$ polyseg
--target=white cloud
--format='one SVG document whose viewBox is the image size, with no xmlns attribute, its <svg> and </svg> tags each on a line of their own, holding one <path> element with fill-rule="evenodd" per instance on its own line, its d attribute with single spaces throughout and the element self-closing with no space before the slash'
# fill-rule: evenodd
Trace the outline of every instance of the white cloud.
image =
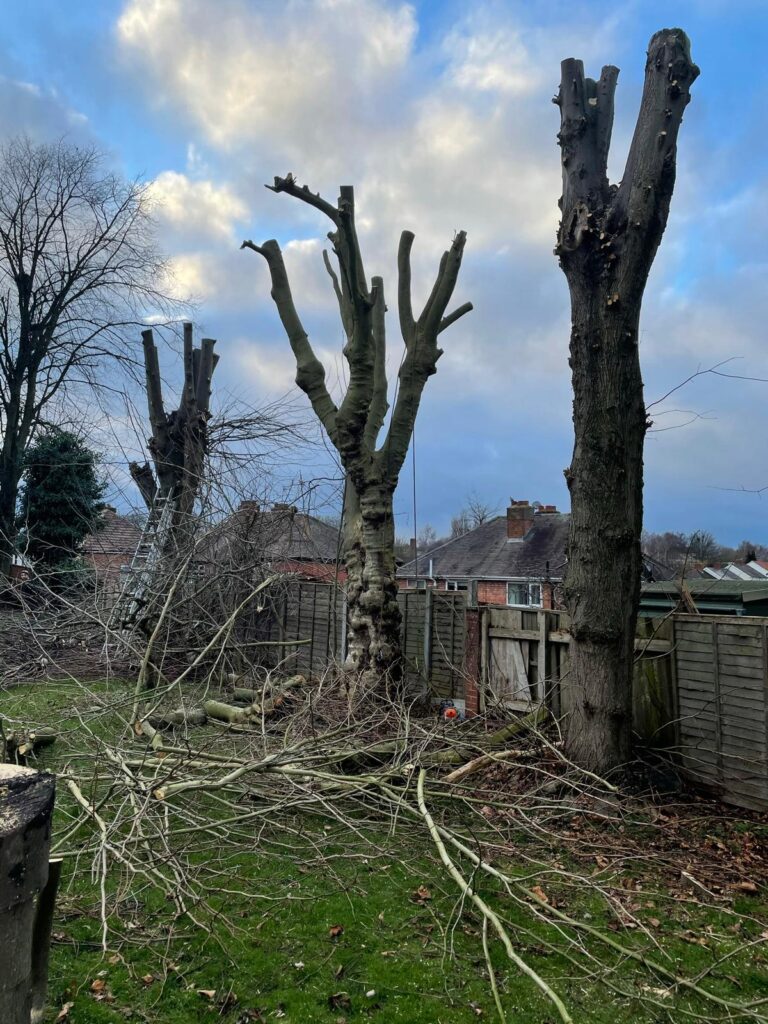
<svg viewBox="0 0 768 1024">
<path fill-rule="evenodd" d="M 475 33 L 455 30 L 448 34 L 444 46 L 450 57 L 449 76 L 458 87 L 485 91 L 496 91 L 521 96 L 531 92 L 541 83 L 541 70 L 535 68 L 519 31 L 509 25 L 489 30 L 481 29 Z"/>
<path fill-rule="evenodd" d="M 236 148 L 246 139 L 281 136 L 294 156 L 305 153 L 307 145 L 330 146 L 341 143 L 352 125 L 362 125 L 369 114 L 365 100 L 407 64 L 416 33 L 415 15 L 409 4 L 388 4 L 370 0 L 302 0 L 256 5 L 239 0 L 220 0 L 214 6 L 205 0 L 129 0 L 117 24 L 118 42 L 160 87 L 159 99 L 180 107 L 204 132 L 210 143 L 229 149 Z"/>
<path fill-rule="evenodd" d="M 159 220 L 169 226 L 175 231 L 198 239 L 208 237 L 221 240 L 233 240 L 235 236 L 235 224 L 248 216 L 248 206 L 228 186 L 216 184 L 209 180 L 193 180 L 183 173 L 169 170 L 161 173 L 151 182 L 150 189 L 151 195 L 157 205 L 156 213 Z"/>
</svg>

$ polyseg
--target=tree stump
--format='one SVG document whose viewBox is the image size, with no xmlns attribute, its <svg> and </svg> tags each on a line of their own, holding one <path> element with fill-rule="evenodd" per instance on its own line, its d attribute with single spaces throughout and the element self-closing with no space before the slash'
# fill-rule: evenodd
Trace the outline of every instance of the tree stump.
<svg viewBox="0 0 768 1024">
<path fill-rule="evenodd" d="M 33 1002 L 37 1004 L 39 996 L 35 988 L 37 974 L 35 964 L 41 956 L 47 957 L 49 935 L 42 936 L 36 924 L 39 894 L 45 889 L 48 880 L 51 825 L 55 793 L 55 778 L 50 774 L 14 765 L 0 764 L 0 948 L 2 955 L 0 966 L 0 1020 L 5 1024 L 30 1024 Z"/>
</svg>

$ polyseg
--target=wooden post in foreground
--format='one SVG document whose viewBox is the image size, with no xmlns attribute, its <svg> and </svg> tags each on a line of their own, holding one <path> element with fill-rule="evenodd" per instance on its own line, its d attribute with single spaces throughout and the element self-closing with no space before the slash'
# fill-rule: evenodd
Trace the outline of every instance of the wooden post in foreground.
<svg viewBox="0 0 768 1024">
<path fill-rule="evenodd" d="M 41 983 L 35 965 L 41 954 L 47 958 L 50 918 L 48 924 L 48 934 L 42 937 L 37 922 L 38 898 L 48 883 L 51 824 L 55 793 L 55 778 L 50 774 L 14 765 L 0 764 L 0 952 L 0 1020 L 5 1024 L 30 1024 L 33 1004 L 40 1001 L 40 993 L 32 990 L 45 985 L 45 978 Z"/>
</svg>

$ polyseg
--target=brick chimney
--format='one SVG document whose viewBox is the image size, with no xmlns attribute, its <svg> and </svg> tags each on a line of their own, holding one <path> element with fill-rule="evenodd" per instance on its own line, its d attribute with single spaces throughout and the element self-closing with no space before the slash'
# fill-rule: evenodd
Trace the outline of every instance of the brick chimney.
<svg viewBox="0 0 768 1024">
<path fill-rule="evenodd" d="M 518 540 L 523 539 L 533 525 L 534 515 L 534 508 L 528 500 L 516 501 L 510 498 L 510 504 L 507 510 L 507 540 Z"/>
<path fill-rule="evenodd" d="M 255 514 L 260 512 L 260 503 L 255 500 L 242 500 L 239 505 L 239 511 L 251 513 Z"/>
<path fill-rule="evenodd" d="M 558 511 L 555 505 L 548 504 L 539 506 L 536 510 L 536 515 L 549 514 L 556 514 Z"/>
</svg>

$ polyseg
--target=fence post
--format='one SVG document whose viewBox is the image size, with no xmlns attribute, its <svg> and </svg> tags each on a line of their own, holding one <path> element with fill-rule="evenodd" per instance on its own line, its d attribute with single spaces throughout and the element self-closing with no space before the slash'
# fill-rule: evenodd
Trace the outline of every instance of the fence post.
<svg viewBox="0 0 768 1024">
<path fill-rule="evenodd" d="M 340 659 L 341 665 L 345 664 L 347 655 L 347 594 L 345 588 L 342 592 L 341 615 Z"/>
<path fill-rule="evenodd" d="M 547 664 L 549 621 L 547 612 L 540 609 L 537 614 L 539 630 L 538 648 L 537 655 L 537 699 L 543 704 L 546 699 L 546 682 L 548 677 Z"/>
<path fill-rule="evenodd" d="M 36 900 L 48 881 L 51 822 L 55 793 L 55 778 L 50 774 L 19 766 L 0 764 L 0 806 L 3 812 L 0 822 L 0 946 L 3 962 L 0 972 L 0 1020 L 5 1024 L 31 1024 L 33 998 L 38 1002 L 38 992 L 32 991 L 35 980 L 39 992 L 40 958 L 47 949 L 47 942 L 41 942 L 40 932 L 46 922 L 36 926 Z"/>
<path fill-rule="evenodd" d="M 423 669 L 428 688 L 429 684 L 432 664 L 432 623 L 433 601 L 433 590 L 428 585 L 425 590 L 424 616 L 423 655 Z"/>
<path fill-rule="evenodd" d="M 464 686 L 465 712 L 467 716 L 473 716 L 479 713 L 479 697 L 481 674 L 481 635 L 480 610 L 476 607 L 466 609 L 465 618 L 464 663 L 465 681 Z"/>
</svg>

